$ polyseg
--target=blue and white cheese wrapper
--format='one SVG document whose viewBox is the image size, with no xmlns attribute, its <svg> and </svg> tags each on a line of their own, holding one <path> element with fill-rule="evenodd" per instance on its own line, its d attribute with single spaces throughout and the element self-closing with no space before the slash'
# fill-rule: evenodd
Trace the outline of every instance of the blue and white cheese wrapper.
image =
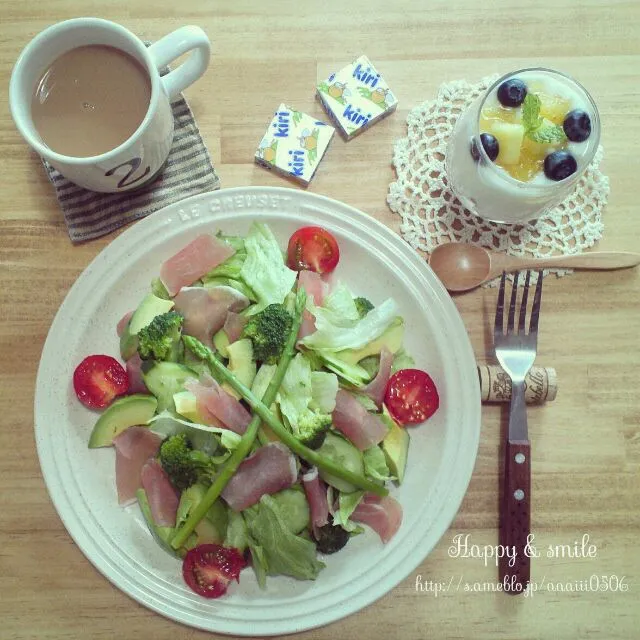
<svg viewBox="0 0 640 640">
<path fill-rule="evenodd" d="M 309 184 L 335 132 L 334 128 L 313 117 L 293 109 L 283 103 L 278 108 L 255 154 L 256 163 L 289 177 L 293 178 L 305 185 Z"/>
<path fill-rule="evenodd" d="M 316 88 L 317 95 L 332 120 L 348 141 L 372 125 L 390 114 L 396 109 L 398 102 L 381 75 L 367 57 L 363 55 L 319 84 Z"/>
</svg>

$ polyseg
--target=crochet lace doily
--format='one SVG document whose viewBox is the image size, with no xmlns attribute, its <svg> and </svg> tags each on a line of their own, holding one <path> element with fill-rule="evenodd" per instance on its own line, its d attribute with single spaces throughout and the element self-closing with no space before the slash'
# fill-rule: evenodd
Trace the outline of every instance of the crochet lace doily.
<svg viewBox="0 0 640 640">
<path fill-rule="evenodd" d="M 473 85 L 465 81 L 454 81 L 441 86 L 435 99 L 426 101 L 412 110 L 407 117 L 408 137 L 395 141 L 393 163 L 398 179 L 389 186 L 387 202 L 391 210 L 402 217 L 401 236 L 417 251 L 429 253 L 438 245 L 453 241 L 470 243 L 516 256 L 541 257 L 563 254 L 576 254 L 593 245 L 602 237 L 603 229 L 601 214 L 609 196 L 609 180 L 599 169 L 603 156 L 602 145 L 598 149 L 593 160 L 571 194 L 560 204 L 538 219 L 523 224 L 507 225 L 486 221 L 476 216 L 464 207 L 449 187 L 445 170 L 445 156 L 448 139 L 460 114 L 498 78 L 497 74 Z M 544 271 L 563 275 L 572 271 L 553 269 Z"/>
</svg>

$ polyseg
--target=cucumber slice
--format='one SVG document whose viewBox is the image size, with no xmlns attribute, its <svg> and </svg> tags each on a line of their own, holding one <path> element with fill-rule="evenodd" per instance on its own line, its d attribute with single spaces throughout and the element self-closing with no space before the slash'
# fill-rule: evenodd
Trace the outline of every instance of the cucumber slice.
<svg viewBox="0 0 640 640">
<path fill-rule="evenodd" d="M 175 411 L 175 407 L 173 395 L 183 390 L 185 381 L 189 378 L 198 378 L 198 374 L 188 367 L 175 362 L 154 362 L 149 365 L 146 362 L 143 366 L 143 379 L 148 389 L 157 399 L 158 404 L 157 409 L 158 413 L 166 410 Z"/>
<path fill-rule="evenodd" d="M 296 534 L 307 528 L 310 522 L 310 510 L 309 505 L 303 490 L 295 488 L 288 488 L 280 491 L 272 495 L 283 521 L 291 533 Z"/>
<path fill-rule="evenodd" d="M 326 434 L 325 440 L 321 447 L 317 450 L 318 453 L 330 459 L 331 461 L 347 470 L 360 475 L 364 475 L 364 466 L 362 453 L 352 444 L 345 439 L 332 432 Z M 350 493 L 358 489 L 351 484 L 320 469 L 320 475 L 324 481 L 331 485 L 340 491 Z"/>
</svg>

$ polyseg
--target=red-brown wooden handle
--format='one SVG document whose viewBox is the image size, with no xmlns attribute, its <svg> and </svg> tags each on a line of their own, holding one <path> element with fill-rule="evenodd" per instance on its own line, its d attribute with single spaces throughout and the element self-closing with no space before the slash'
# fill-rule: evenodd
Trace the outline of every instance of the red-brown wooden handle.
<svg viewBox="0 0 640 640">
<path fill-rule="evenodd" d="M 531 478 L 530 444 L 528 440 L 508 441 L 506 445 L 504 475 L 503 500 L 501 508 L 500 539 L 502 554 L 499 565 L 500 580 L 508 593 L 516 594 L 524 592 L 530 580 L 530 558 L 525 552 L 530 532 Z"/>
</svg>

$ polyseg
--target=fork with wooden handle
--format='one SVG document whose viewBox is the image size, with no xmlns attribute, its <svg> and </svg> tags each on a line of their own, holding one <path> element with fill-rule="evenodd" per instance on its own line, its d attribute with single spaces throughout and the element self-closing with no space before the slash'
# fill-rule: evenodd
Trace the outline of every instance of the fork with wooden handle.
<svg viewBox="0 0 640 640">
<path fill-rule="evenodd" d="M 539 273 L 530 316 L 529 331 L 525 332 L 530 276 L 531 272 L 527 271 L 520 307 L 517 328 L 515 322 L 519 272 L 515 274 L 509 307 L 506 330 L 504 326 L 505 292 L 506 276 L 502 274 L 497 304 L 494 329 L 494 346 L 497 359 L 512 381 L 512 388 L 507 439 L 505 448 L 503 496 L 500 511 L 500 544 L 503 551 L 499 566 L 500 579 L 506 591 L 513 594 L 524 592 L 530 580 L 530 567 L 529 548 L 531 497 L 531 463 L 525 400 L 525 377 L 535 360 L 542 287 L 542 272 Z"/>
</svg>

